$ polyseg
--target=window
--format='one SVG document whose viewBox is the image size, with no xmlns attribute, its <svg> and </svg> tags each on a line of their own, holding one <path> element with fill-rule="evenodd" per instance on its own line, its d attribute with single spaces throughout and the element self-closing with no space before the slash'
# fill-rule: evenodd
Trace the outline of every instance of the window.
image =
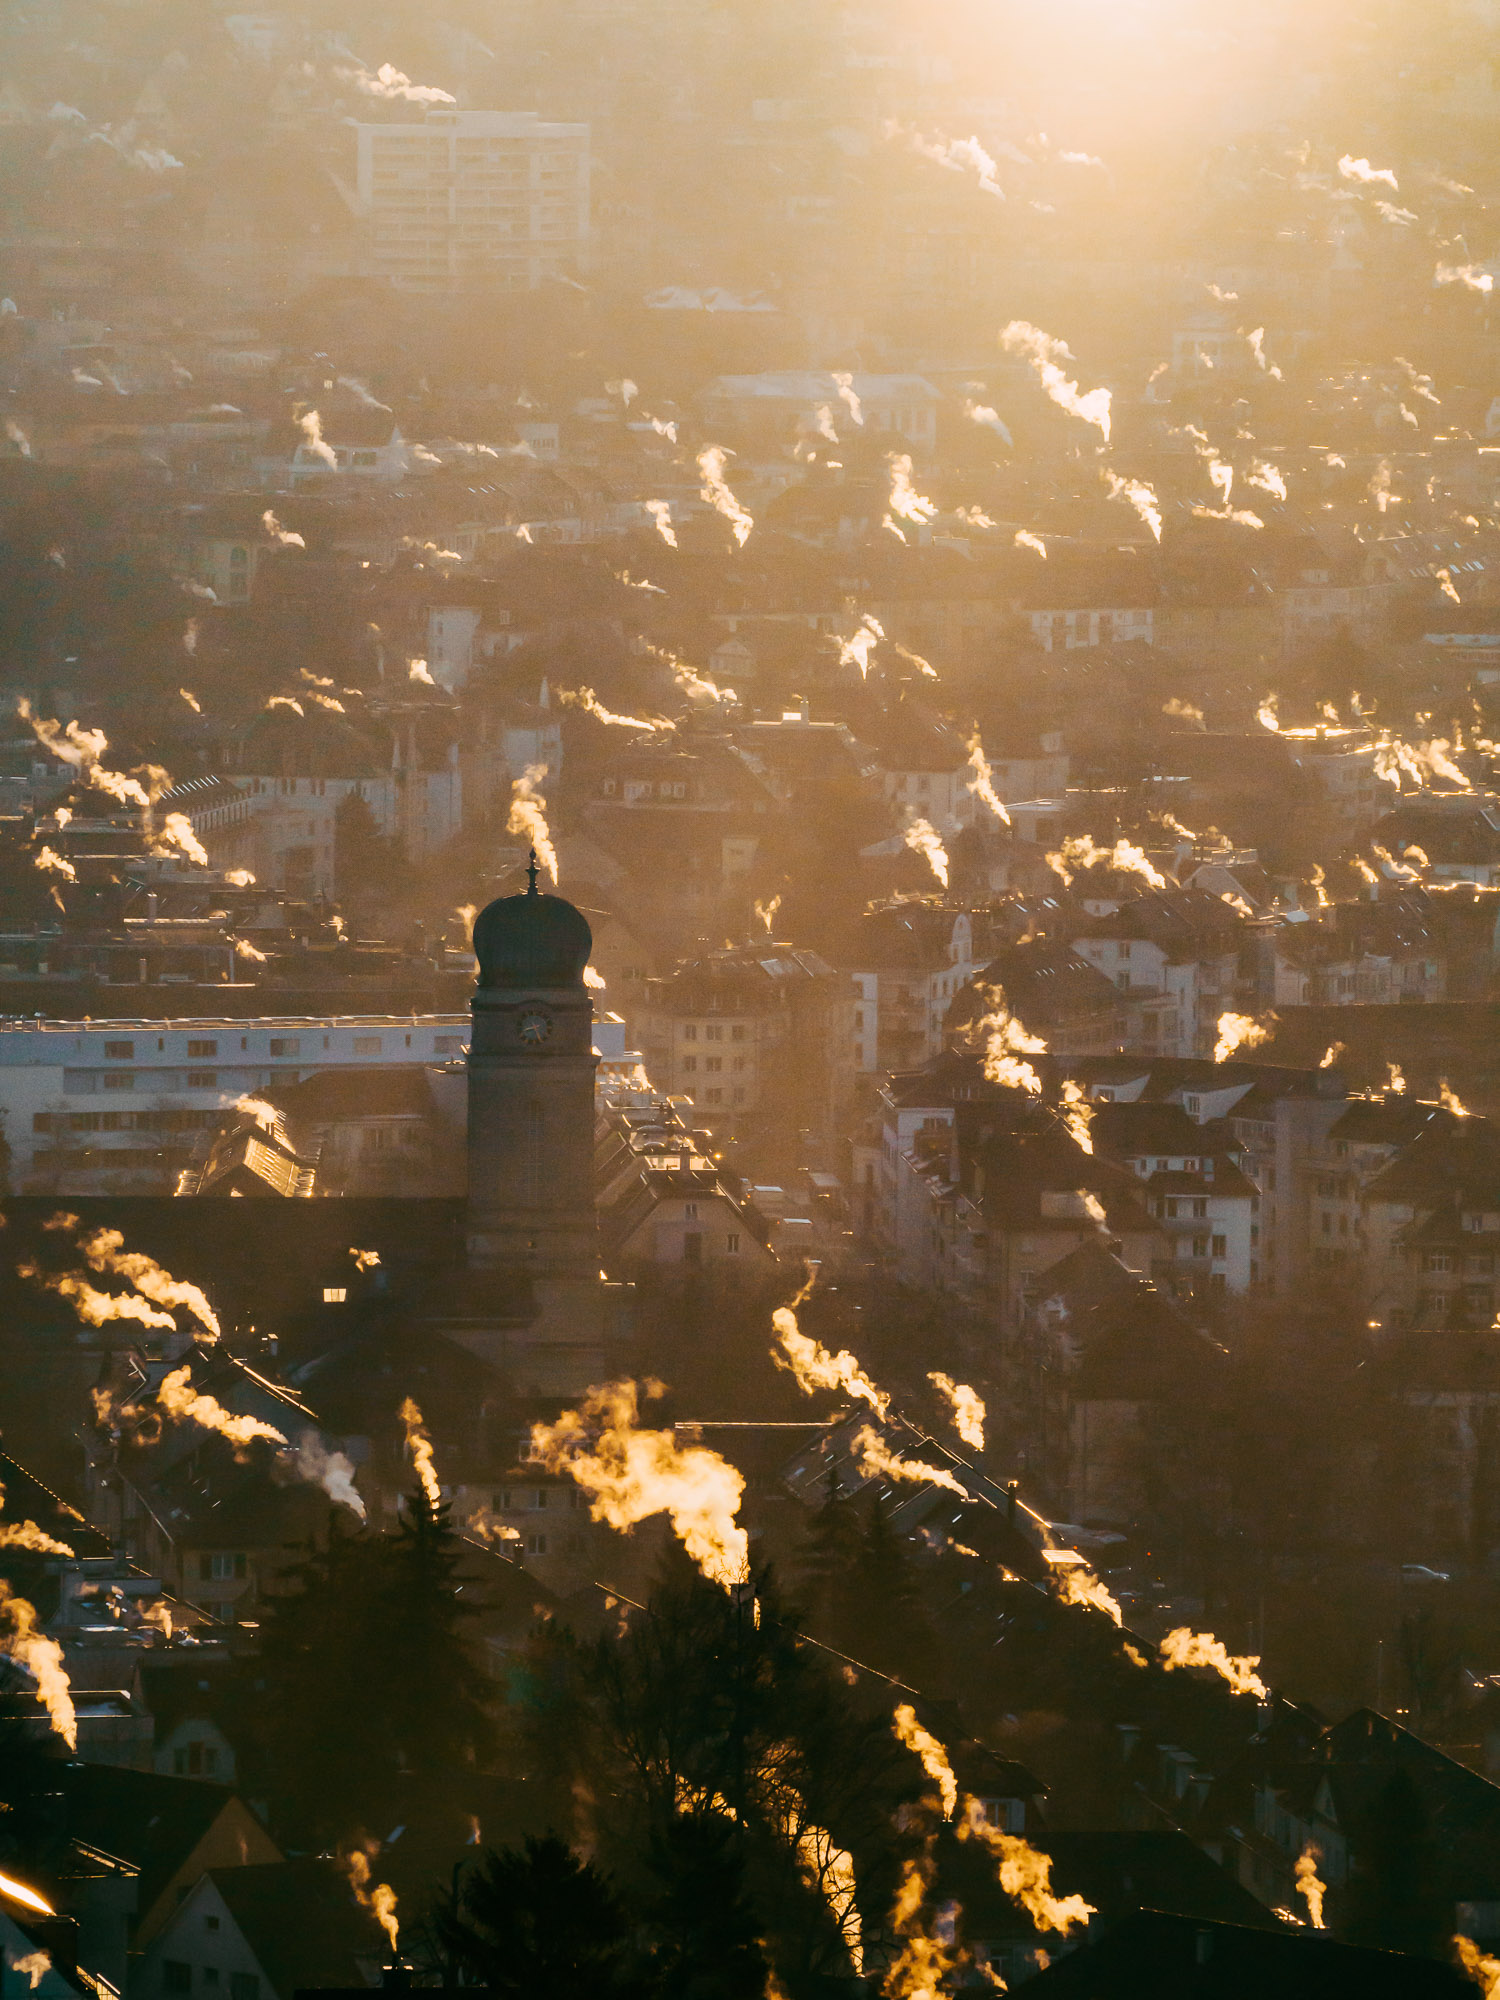
<svg viewBox="0 0 1500 2000">
<path fill-rule="evenodd" d="M 1450 1253 L 1432 1252 L 1425 1255 L 1423 1259 L 1423 1270 L 1429 1273 L 1449 1273 L 1452 1269 L 1452 1259 Z"/>
<path fill-rule="evenodd" d="M 684 1206 L 683 1214 L 684 1220 L 696 1222 L 699 1218 L 699 1205 L 695 1202 L 686 1202 Z"/>
<path fill-rule="evenodd" d="M 732 1060 L 732 1068 L 735 1073 L 743 1073 L 747 1066 L 745 1057 L 737 1056 Z"/>
<path fill-rule="evenodd" d="M 712 1105 L 723 1104 L 723 1090 L 718 1088 L 711 1088 L 706 1093 L 706 1102 Z"/>
<path fill-rule="evenodd" d="M 525 1544 L 527 1554 L 537 1556 L 547 1554 L 548 1540 L 547 1535 L 538 1533 L 527 1536 Z"/>
<path fill-rule="evenodd" d="M 725 1248 L 726 1254 L 733 1255 L 739 1254 L 741 1247 L 741 1235 L 736 1232 L 728 1232 L 725 1239 Z"/>
<path fill-rule="evenodd" d="M 338 1286 L 323 1287 L 322 1298 L 324 1303 L 344 1303 L 347 1299 L 347 1288 Z"/>
<path fill-rule="evenodd" d="M 110 1060 L 134 1060 L 134 1042 L 129 1040 L 107 1040 L 104 1045 L 104 1056 Z"/>
<path fill-rule="evenodd" d="M 707 1057 L 705 1061 L 705 1070 L 710 1073 L 720 1073 L 723 1069 L 723 1059 L 719 1057 Z"/>
<path fill-rule="evenodd" d="M 187 1046 L 188 1059 L 211 1059 L 216 1057 L 218 1052 L 217 1039 L 189 1039 Z"/>
<path fill-rule="evenodd" d="M 710 1024 L 705 1027 L 705 1039 L 712 1041 L 722 1041 L 724 1037 L 722 1024 Z"/>
<path fill-rule="evenodd" d="M 274 1057 L 295 1057 L 300 1055 L 300 1037 L 272 1037 L 269 1044 L 270 1055 Z"/>
<path fill-rule="evenodd" d="M 220 1930 L 220 1919 L 215 1915 L 209 1915 L 205 1917 L 205 1928 L 211 1932 Z"/>
<path fill-rule="evenodd" d="M 135 1078 L 134 1072 L 124 1071 L 105 1071 L 102 1076 L 103 1088 L 107 1091 L 133 1091 Z"/>
<path fill-rule="evenodd" d="M 356 1035 L 353 1039 L 353 1051 L 355 1055 L 378 1056 L 382 1053 L 382 1037 L 378 1035 Z"/>
<path fill-rule="evenodd" d="M 1192 1254 L 1194 1258 L 1203 1258 L 1208 1255 L 1209 1241 L 1208 1237 L 1193 1237 L 1192 1242 Z"/>
<path fill-rule="evenodd" d="M 201 1552 L 199 1558 L 199 1580 L 226 1580 L 232 1578 L 244 1579 L 246 1575 L 246 1557 L 244 1553 Z"/>
<path fill-rule="evenodd" d="M 681 1067 L 683 1071 L 689 1073 L 696 1072 L 697 1066 L 697 1056 L 689 1055 L 682 1058 Z"/>
<path fill-rule="evenodd" d="M 217 1071 L 189 1070 L 186 1076 L 187 1087 L 194 1089 L 217 1089 Z"/>
<path fill-rule="evenodd" d="M 743 1041 L 746 1037 L 746 1029 L 744 1025 L 733 1025 L 731 1029 L 731 1041 Z M 864 1021 L 861 1013 L 857 1017 L 857 1024 L 862 1026 Z"/>
<path fill-rule="evenodd" d="M 1208 1206 L 1206 1198 L 1192 1200 L 1192 1215 L 1196 1218 L 1203 1218 L 1207 1216 Z"/>
<path fill-rule="evenodd" d="M 1216 1258 L 1224 1258 L 1227 1254 L 1227 1237 L 1222 1234 L 1214 1234 L 1211 1240 L 1212 1244 L 1211 1255 Z"/>
<path fill-rule="evenodd" d="M 455 1054 L 461 1052 L 463 1046 L 462 1037 L 458 1035 L 437 1035 L 434 1039 L 434 1052 L 438 1054 Z"/>
<path fill-rule="evenodd" d="M 189 1994 L 192 1987 L 192 1973 L 190 1963 L 165 1958 L 162 1962 L 162 1977 L 163 1991 L 168 1994 Z"/>
<path fill-rule="evenodd" d="M 683 1041 L 696 1041 L 698 1037 L 698 1030 L 696 1024 L 689 1023 L 684 1025 L 681 1031 Z"/>
</svg>

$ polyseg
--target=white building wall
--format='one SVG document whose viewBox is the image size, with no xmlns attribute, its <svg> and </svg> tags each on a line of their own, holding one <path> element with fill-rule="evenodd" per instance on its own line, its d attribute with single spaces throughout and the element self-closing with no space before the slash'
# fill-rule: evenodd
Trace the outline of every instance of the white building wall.
<svg viewBox="0 0 1500 2000">
<path fill-rule="evenodd" d="M 357 125 L 357 193 L 369 229 L 368 258 L 370 271 L 408 289 L 450 289 L 469 281 L 499 282 L 509 289 L 532 289 L 548 279 L 562 277 L 586 262 L 589 236 L 590 133 L 587 124 L 546 123 L 534 113 L 434 109 L 422 121 Z"/>
<path fill-rule="evenodd" d="M 11 1181 L 16 1192 L 54 1191 L 46 1156 L 60 1142 L 70 1149 L 86 1146 L 94 1160 L 75 1192 L 125 1192 L 162 1177 L 139 1157 L 162 1144 L 182 1145 L 182 1133 L 214 1124 L 220 1112 L 241 1097 L 332 1069 L 425 1065 L 459 1058 L 468 1044 L 468 1014 L 391 1016 L 210 1018 L 173 1020 L 0 1022 L 0 1114 L 11 1151 Z M 111 1152 L 122 1155 L 117 1170 L 108 1163 Z"/>
</svg>

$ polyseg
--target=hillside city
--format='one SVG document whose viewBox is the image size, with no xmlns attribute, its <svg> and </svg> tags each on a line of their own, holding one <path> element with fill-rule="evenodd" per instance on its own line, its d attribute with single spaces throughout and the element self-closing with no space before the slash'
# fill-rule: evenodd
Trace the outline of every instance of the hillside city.
<svg viewBox="0 0 1500 2000">
<path fill-rule="evenodd" d="M 932 2000 L 967 1989 L 1068 1996 L 1500 1995 L 1500 5 L 1494 0 L 996 2 L 293 0 L 34 0 L 0 15 L 0 1992 L 52 2000 L 270 2000 L 409 1985 L 559 2000 Z"/>
</svg>

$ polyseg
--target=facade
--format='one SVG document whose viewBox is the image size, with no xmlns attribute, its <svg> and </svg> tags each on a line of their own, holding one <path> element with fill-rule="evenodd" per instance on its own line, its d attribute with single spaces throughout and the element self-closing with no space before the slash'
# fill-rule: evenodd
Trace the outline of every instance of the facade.
<svg viewBox="0 0 1500 2000">
<path fill-rule="evenodd" d="M 469 1028 L 464 1015 L 224 1018 L 0 1023 L 0 1110 L 11 1157 L 11 1185 L 19 1193 L 170 1193 L 198 1138 L 217 1124 L 236 1099 L 323 1072 L 427 1065 L 462 1053 Z"/>
<path fill-rule="evenodd" d="M 855 937 L 842 955 L 856 987 L 853 1040 L 855 1067 L 862 1074 L 918 1068 L 942 1051 L 949 1008 L 973 972 L 972 920 L 968 914 L 918 902 L 896 904 L 867 913 L 860 923 Z"/>
<path fill-rule="evenodd" d="M 533 112 L 464 111 L 434 108 L 422 121 L 357 125 L 357 194 L 368 232 L 368 270 L 404 289 L 449 290 L 475 283 L 522 291 L 576 273 L 587 261 L 590 226 L 590 150 L 587 124 L 546 122 Z"/>
<path fill-rule="evenodd" d="M 664 979 L 648 980 L 639 1034 L 647 1068 L 658 1087 L 693 1104 L 695 1120 L 721 1136 L 775 1123 L 828 1133 L 851 1092 L 854 1073 L 854 983 L 814 953 L 775 943 L 711 953 Z"/>
</svg>

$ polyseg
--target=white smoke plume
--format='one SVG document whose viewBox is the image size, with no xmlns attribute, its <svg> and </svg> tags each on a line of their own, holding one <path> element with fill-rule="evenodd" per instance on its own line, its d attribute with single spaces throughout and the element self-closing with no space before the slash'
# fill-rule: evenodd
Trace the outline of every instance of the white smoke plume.
<svg viewBox="0 0 1500 2000">
<path fill-rule="evenodd" d="M 942 1371 L 930 1371 L 928 1377 L 950 1406 L 955 1428 L 963 1441 L 975 1450 L 983 1450 L 985 1441 L 986 1405 L 976 1390 L 967 1384 L 959 1383 Z"/>
<path fill-rule="evenodd" d="M 83 782 L 122 803 L 135 804 L 149 812 L 155 795 L 137 777 L 108 769 L 101 763 L 109 741 L 102 730 L 81 728 L 73 719 L 64 726 L 54 720 L 35 716 L 27 698 L 23 696 L 16 702 L 17 713 L 25 720 L 38 740 L 60 760 L 78 771 Z M 148 779 L 155 786 L 165 776 L 153 766 L 145 766 Z"/>
<path fill-rule="evenodd" d="M 771 1354 L 776 1365 L 792 1373 L 806 1396 L 821 1390 L 840 1390 L 867 1403 L 883 1421 L 887 1415 L 891 1398 L 875 1384 L 848 1350 L 842 1348 L 836 1355 L 800 1329 L 796 1312 L 810 1294 L 814 1279 L 810 1276 L 788 1305 L 774 1309 L 771 1320 L 778 1341 Z"/>
<path fill-rule="evenodd" d="M 457 102 L 453 95 L 434 86 L 417 85 L 390 63 L 384 63 L 373 73 L 363 67 L 339 69 L 338 74 L 350 81 L 365 95 L 389 101 L 398 100 L 429 106 L 442 104 L 453 105 Z"/>
<path fill-rule="evenodd" d="M 1148 528 L 1156 541 L 1160 542 L 1162 534 L 1162 514 L 1156 494 L 1150 486 L 1134 478 L 1123 478 L 1107 468 L 1102 468 L 1110 499 L 1124 499 Z"/>
<path fill-rule="evenodd" d="M 285 1436 L 273 1426 L 251 1416 L 230 1414 L 212 1395 L 194 1390 L 191 1385 L 189 1368 L 185 1366 L 169 1372 L 157 1391 L 156 1402 L 173 1420 L 189 1422 L 222 1436 L 235 1447 L 238 1456 L 256 1439 L 283 1446 L 287 1444 Z"/>
<path fill-rule="evenodd" d="M 426 660 L 422 658 L 413 658 L 408 663 L 408 680 L 432 687 L 436 685 Z"/>
<path fill-rule="evenodd" d="M 1061 850 L 1047 855 L 1047 863 L 1069 886 L 1078 871 L 1105 865 L 1121 872 L 1137 874 L 1153 888 L 1166 889 L 1168 879 L 1152 865 L 1141 847 L 1121 836 L 1110 849 L 1099 847 L 1089 834 L 1065 837 Z"/>
<path fill-rule="evenodd" d="M 335 1503 L 346 1507 L 361 1520 L 367 1519 L 366 1506 L 354 1483 L 356 1467 L 342 1451 L 328 1449 L 315 1429 L 307 1428 L 302 1431 L 297 1444 L 286 1460 L 303 1480 L 321 1487 Z"/>
<path fill-rule="evenodd" d="M 1041 1095 L 1041 1080 L 1034 1068 L 1021 1059 L 1024 1055 L 1047 1053 L 1047 1044 L 1043 1038 L 1029 1033 L 1011 1012 L 1000 989 L 992 986 L 984 992 L 987 1012 L 976 1021 L 969 1032 L 976 1041 L 982 1038 L 985 1052 L 983 1070 L 986 1080 L 1003 1086 L 1022 1088 L 1034 1095 Z"/>
<path fill-rule="evenodd" d="M 1230 1655 L 1223 1643 L 1210 1634 L 1194 1633 L 1187 1626 L 1173 1629 L 1161 1642 L 1159 1650 L 1161 1664 L 1168 1670 L 1192 1667 L 1208 1668 L 1220 1674 L 1236 1694 L 1250 1693 L 1261 1699 L 1270 1698 L 1270 1688 L 1253 1670 L 1259 1665 L 1259 1656 L 1240 1657 Z"/>
<path fill-rule="evenodd" d="M 202 1289 L 188 1281 L 176 1280 L 145 1252 L 125 1251 L 123 1234 L 115 1228 L 98 1228 L 78 1240 L 78 1248 L 93 1271 L 124 1277 L 138 1293 L 168 1310 L 185 1309 L 196 1318 L 211 1342 L 221 1338 L 221 1325 Z"/>
<path fill-rule="evenodd" d="M 404 1428 L 406 1445 L 418 1480 L 429 1508 L 436 1514 L 442 1503 L 441 1486 L 436 1473 L 432 1443 L 426 1429 L 421 1410 L 411 1397 L 403 1399 L 399 1414 Z"/>
<path fill-rule="evenodd" d="M 981 426 L 991 429 L 1009 446 L 1014 447 L 1014 439 L 1008 427 L 993 407 L 966 400 L 964 406 L 964 414 L 968 419 Z"/>
<path fill-rule="evenodd" d="M 1066 343 L 1054 339 L 1029 322 L 1016 320 L 1009 323 L 1000 333 L 1000 342 L 1006 352 L 1024 357 L 1035 370 L 1045 394 L 1062 409 L 1099 429 L 1107 444 L 1111 434 L 1111 391 L 1102 387 L 1081 395 L 1077 382 L 1069 379 L 1062 364 L 1073 363 L 1074 359 Z"/>
<path fill-rule="evenodd" d="M 869 613 L 863 615 L 859 627 L 851 637 L 839 642 L 839 667 L 857 666 L 862 678 L 867 678 L 873 646 L 886 637 L 883 626 Z"/>
<path fill-rule="evenodd" d="M 152 853 L 159 856 L 177 852 L 201 866 L 209 866 L 209 854 L 194 831 L 186 814 L 180 811 L 168 812 L 154 831 L 152 841 Z"/>
<path fill-rule="evenodd" d="M 1099 1611 L 1118 1627 L 1123 1627 L 1123 1613 L 1118 1602 L 1102 1581 L 1073 1550 L 1049 1549 L 1043 1552 L 1047 1560 L 1053 1564 L 1053 1577 L 1058 1597 L 1062 1602 Z"/>
<path fill-rule="evenodd" d="M 1321 1850 L 1314 1844 L 1309 1843 L 1299 1856 L 1295 1865 L 1295 1877 L 1297 1890 L 1307 1903 L 1310 1925 L 1317 1930 L 1327 1929 L 1324 1914 L 1324 1899 L 1327 1892 L 1326 1885 L 1318 1878 L 1317 1865 L 1321 1857 Z M 1500 1976 L 1500 1964 L 1496 1965 L 1496 1973 Z"/>
<path fill-rule="evenodd" d="M 1472 263 L 1460 265 L 1438 263 L 1433 281 L 1436 286 L 1458 284 L 1477 293 L 1488 295 L 1493 291 L 1495 280 L 1491 270 Z"/>
<path fill-rule="evenodd" d="M 33 864 L 39 871 L 55 873 L 71 883 L 77 881 L 77 870 L 73 863 L 59 854 L 49 845 L 44 843 L 37 851 L 33 859 Z"/>
<path fill-rule="evenodd" d="M 857 1432 L 852 1442 L 851 1451 L 861 1473 L 868 1479 L 885 1478 L 893 1481 L 944 1488 L 967 1500 L 967 1490 L 955 1476 L 944 1468 L 928 1464 L 918 1459 L 897 1457 L 873 1427 L 867 1424 Z"/>
<path fill-rule="evenodd" d="M 977 727 L 968 744 L 970 769 L 973 775 L 966 781 L 966 788 L 984 803 L 1005 826 L 1012 823 L 1007 808 L 994 789 L 992 768 L 985 756 Z"/>
<path fill-rule="evenodd" d="M 724 472 L 728 454 L 722 446 L 708 446 L 698 454 L 697 463 L 702 479 L 700 497 L 729 522 L 738 546 L 743 547 L 754 527 L 754 519 L 735 497 L 725 481 Z"/>
<path fill-rule="evenodd" d="M 997 178 L 997 162 L 975 137 L 951 141 L 929 140 L 915 130 L 908 130 L 893 122 L 886 126 L 886 137 L 904 137 L 913 149 L 948 171 L 959 173 L 974 171 L 980 190 L 1003 202 L 1006 198 Z"/>
<path fill-rule="evenodd" d="M 26 1599 L 18 1596 L 4 1579 L 0 1579 L 0 1651 L 18 1665 L 36 1684 L 38 1697 L 47 1711 L 52 1730 L 72 1749 L 77 1749 L 77 1723 L 69 1676 L 65 1669 L 61 1645 L 40 1631 L 35 1607 Z"/>
<path fill-rule="evenodd" d="M 917 526 L 926 525 L 939 511 L 936 504 L 916 491 L 912 479 L 913 462 L 909 454 L 894 452 L 887 455 L 889 486 L 887 505 L 889 514 Z"/>
<path fill-rule="evenodd" d="M 1340 158 L 1338 165 L 1339 172 L 1345 179 L 1365 185 L 1381 183 L 1387 184 L 1393 192 L 1398 191 L 1398 181 L 1393 169 L 1375 169 L 1367 157 L 1356 158 L 1347 154 Z"/>
<path fill-rule="evenodd" d="M 1045 542 L 1035 534 L 1027 530 L 1018 530 L 1013 537 L 1013 546 L 1029 548 L 1043 559 L 1048 559 L 1048 550 Z"/>
<path fill-rule="evenodd" d="M 1059 1115 L 1064 1126 L 1083 1152 L 1091 1156 L 1095 1150 L 1090 1130 L 1097 1108 L 1076 1080 L 1066 1079 L 1062 1086 L 1062 1104 Z"/>
<path fill-rule="evenodd" d="M 1061 1899 L 1051 1891 L 1051 1858 L 1031 1846 L 1022 1836 L 1011 1834 L 989 1824 L 976 1800 L 966 1801 L 966 1816 L 958 1824 L 959 1837 L 976 1839 L 988 1847 L 997 1860 L 999 1883 L 1004 1893 L 1020 1903 L 1038 1929 L 1068 1935 L 1076 1925 L 1086 1925 L 1095 1911 L 1079 1893 Z"/>
<path fill-rule="evenodd" d="M 564 1412 L 554 1424 L 536 1423 L 531 1430 L 530 1458 L 553 1472 L 566 1472 L 591 1499 L 591 1516 L 624 1533 L 652 1516 L 665 1513 L 690 1557 L 706 1577 L 728 1588 L 749 1574 L 748 1536 L 736 1518 L 744 1487 L 743 1475 L 713 1451 L 700 1445 L 679 1446 L 672 1431 L 644 1429 L 639 1424 L 639 1387 L 627 1379 L 591 1389 L 579 1407 Z M 648 1397 L 662 1394 L 662 1385 L 648 1380 L 643 1386 Z"/>
<path fill-rule="evenodd" d="M 1252 352 L 1257 368 L 1271 379 L 1279 381 L 1283 379 L 1281 368 L 1269 363 L 1264 350 L 1265 327 L 1258 327 L 1253 329 L 1245 336 Z"/>
<path fill-rule="evenodd" d="M 379 1851 L 379 1842 L 370 1841 L 339 1853 L 338 1862 L 346 1875 L 357 1902 L 373 1916 L 385 1934 L 393 1955 L 399 1954 L 399 1926 L 396 1914 L 398 1898 L 389 1884 L 372 1884 L 372 1860 Z"/>
<path fill-rule="evenodd" d="M 1256 460 L 1246 474 L 1246 483 L 1262 490 L 1283 502 L 1289 497 L 1285 480 L 1279 469 L 1264 461 Z"/>
<path fill-rule="evenodd" d="M 900 1703 L 893 1713 L 893 1729 L 899 1741 L 919 1759 L 926 1774 L 938 1788 L 944 1818 L 952 1820 L 958 1803 L 958 1784 L 944 1745 L 921 1724 L 911 1703 Z"/>
<path fill-rule="evenodd" d="M 1229 1060 L 1238 1050 L 1262 1046 L 1269 1038 L 1277 1020 L 1273 1014 L 1258 1018 L 1231 1011 L 1219 1015 L 1217 1026 L 1218 1037 L 1213 1053 L 1213 1060 L 1217 1063 Z"/>
<path fill-rule="evenodd" d="M 644 510 L 651 518 L 659 535 L 668 546 L 675 549 L 679 546 L 673 522 L 670 503 L 664 500 L 657 500 L 647 500 L 642 503 Z"/>
<path fill-rule="evenodd" d="M 309 409 L 298 418 L 299 426 L 303 433 L 304 449 L 309 457 L 319 460 L 330 469 L 337 470 L 337 455 L 323 438 L 321 416 L 317 409 Z"/>
<path fill-rule="evenodd" d="M 614 712 L 601 703 L 591 688 L 583 686 L 577 690 L 558 690 L 558 698 L 563 705 L 577 707 L 607 726 L 628 728 L 641 731 L 672 732 L 678 727 L 673 720 L 662 718 L 641 718 Z"/>
<path fill-rule="evenodd" d="M 949 857 L 941 838 L 928 819 L 919 817 L 912 820 L 905 829 L 903 837 L 907 847 L 924 855 L 939 883 L 945 888 L 949 885 Z"/>
<path fill-rule="evenodd" d="M 546 801 L 538 788 L 547 775 L 547 765 L 539 763 L 530 765 L 512 784 L 512 797 L 506 827 L 507 833 L 528 839 L 555 886 L 558 879 L 557 856 L 546 818 Z"/>
<path fill-rule="evenodd" d="M 295 546 L 305 548 L 305 538 L 299 533 L 287 530 L 282 527 L 274 511 L 268 509 L 261 515 L 262 525 L 268 536 L 282 546 Z"/>
</svg>

